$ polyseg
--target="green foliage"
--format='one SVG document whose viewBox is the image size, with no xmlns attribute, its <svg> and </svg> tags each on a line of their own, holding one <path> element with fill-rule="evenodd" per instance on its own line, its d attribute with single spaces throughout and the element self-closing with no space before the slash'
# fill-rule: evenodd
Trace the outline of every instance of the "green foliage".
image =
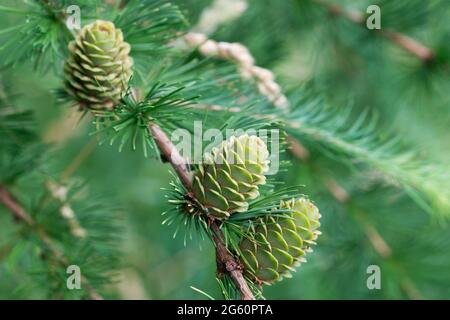
<svg viewBox="0 0 450 320">
<path fill-rule="evenodd" d="M 36 134 L 33 130 L 34 122 L 31 110 L 21 110 L 13 106 L 14 97 L 0 88 L 0 124 L 0 135 L 3 137 L 0 142 L 0 184 L 12 182 L 16 178 L 29 171 L 34 169 L 42 163 L 45 146 L 37 142 L 37 138 Z"/>
<path fill-rule="evenodd" d="M 186 196 L 187 192 L 179 180 L 175 177 L 176 181 L 171 183 L 171 189 L 166 189 L 166 197 L 171 206 L 169 210 L 162 213 L 164 217 L 162 224 L 169 226 L 173 225 L 176 228 L 173 234 L 173 238 L 176 238 L 179 233 L 183 233 L 183 241 L 185 247 L 188 240 L 192 241 L 195 239 L 199 244 L 200 248 L 202 247 L 202 243 L 206 238 L 212 236 L 207 224 L 207 216 L 188 214 L 185 213 L 192 211 L 192 201 Z M 181 227 L 184 230 L 180 230 Z"/>
<path fill-rule="evenodd" d="M 64 189 L 64 199 L 58 199 L 48 186 L 53 179 L 53 174 L 48 173 L 53 161 L 50 159 L 56 155 L 46 146 L 36 142 L 37 138 L 30 110 L 23 111 L 15 110 L 5 95 L 1 105 L 1 128 L 8 139 L 1 143 L 0 182 L 2 188 L 9 187 L 20 190 L 19 205 L 33 221 L 31 225 L 25 221 L 16 221 L 23 226 L 14 226 L 11 237 L 13 241 L 7 245 L 8 259 L 8 268 L 0 271 L 4 277 L 11 276 L 19 270 L 34 280 L 16 283 L 18 297 L 27 297 L 27 291 L 33 291 L 34 286 L 41 285 L 43 298 L 92 298 L 87 287 L 100 288 L 114 280 L 113 275 L 118 266 L 119 251 L 117 245 L 122 231 L 117 220 L 117 208 L 104 198 L 88 196 L 86 192 L 86 186 L 74 180 L 58 187 Z M 66 286 L 67 278 L 66 268 L 71 265 L 76 265 L 82 270 L 83 279 L 83 290 L 69 291 Z M 67 216 L 67 209 L 72 215 Z"/>
<path fill-rule="evenodd" d="M 386 177 L 388 183 L 394 183 L 402 186 L 409 195 L 429 212 L 447 216 L 450 212 L 448 186 L 448 172 L 442 167 L 429 161 L 415 152 L 406 149 L 400 138 L 383 132 L 379 128 L 377 117 L 371 116 L 366 111 L 355 117 L 351 115 L 352 108 L 342 111 L 328 106 L 318 98 L 302 97 L 293 105 L 287 125 L 287 131 L 302 140 L 313 142 L 315 147 L 319 147 L 327 155 L 345 163 L 357 167 L 362 164 L 374 169 Z"/>
<path fill-rule="evenodd" d="M 19 7 L 7 6 L 0 6 L 0 13 L 7 15 L 15 15 L 19 16 L 19 20 L 15 19 L 15 24 L 2 30 L 0 34 L 2 41 L 2 45 L 0 48 L 0 59 L 3 66 L 14 65 L 25 60 L 30 59 L 33 63 L 35 68 L 47 71 L 53 62 L 61 60 L 67 52 L 66 48 L 67 42 L 71 36 L 64 23 L 60 20 L 63 10 L 59 3 L 49 1 L 47 5 L 41 5 L 46 1 L 28 1 Z"/>
<path fill-rule="evenodd" d="M 210 218 L 202 213 L 187 215 L 193 208 L 193 198 L 176 177 L 167 175 L 162 164 L 145 159 L 134 151 L 141 149 L 146 157 L 161 158 L 147 124 L 158 124 L 169 136 L 179 127 L 194 133 L 194 121 L 200 121 L 206 130 L 277 128 L 306 148 L 295 158 L 290 151 L 281 153 L 282 161 L 290 160 L 291 164 L 259 187 L 260 196 L 248 202 L 248 209 L 219 223 L 227 247 L 234 256 L 242 256 L 241 239 L 254 236 L 258 221 L 279 221 L 293 212 L 279 203 L 307 193 L 321 211 L 321 236 L 311 258 L 293 278 L 264 290 L 269 298 L 446 298 L 449 294 L 448 216 L 450 211 L 448 164 L 449 118 L 447 88 L 449 84 L 448 7 L 446 0 L 424 1 L 330 1 L 344 10 L 358 9 L 363 15 L 368 4 L 381 6 L 383 28 L 379 33 L 353 22 L 322 1 L 306 0 L 266 1 L 249 0 L 249 7 L 242 17 L 220 27 L 211 37 L 219 41 L 239 41 L 249 46 L 259 65 L 271 67 L 285 88 L 293 88 L 289 96 L 290 108 L 287 113 L 276 110 L 258 91 L 255 84 L 242 78 L 235 66 L 228 62 L 202 58 L 198 52 L 184 49 L 178 38 L 192 26 L 208 1 L 175 1 L 179 7 L 162 0 L 127 1 L 124 7 L 104 1 L 76 1 L 82 12 L 82 26 L 99 19 L 111 21 L 122 30 L 126 42 L 130 44 L 134 75 L 115 109 L 87 112 L 75 130 L 81 134 L 49 148 L 49 119 L 60 118 L 57 108 L 43 98 L 48 90 L 63 86 L 61 79 L 48 72 L 39 79 L 32 79 L 27 60 L 43 72 L 52 68 L 61 77 L 73 35 L 65 26 L 65 8 L 74 1 L 65 0 L 35 1 L 7 1 L 0 6 L 0 57 L 3 81 L 20 94 L 16 97 L 0 92 L 0 183 L 12 193 L 37 224 L 14 223 L 2 205 L 0 217 L 0 278 L 0 298 L 92 298 L 89 290 L 71 291 L 65 289 L 67 264 L 78 264 L 88 284 L 107 297 L 174 298 L 192 297 L 192 283 L 207 297 L 240 298 L 237 289 L 228 274 L 215 274 L 216 263 L 212 246 L 201 241 L 211 239 Z M 384 30 L 395 30 L 415 39 L 433 50 L 433 58 L 424 60 L 395 42 Z M 382 269 L 382 291 L 366 289 L 367 267 L 374 263 Z M 57 200 L 48 188 L 49 181 L 68 187 L 70 191 L 65 201 Z M 122 155 L 103 147 L 89 150 L 88 131 L 102 143 L 117 144 Z M 66 177 L 76 169 L 90 184 L 74 184 Z M 249 273 L 245 274 L 256 297 L 263 298 L 261 290 Z M 62 206 L 69 205 L 78 221 L 61 215 Z M 71 131 L 65 122 L 56 128 L 58 138 Z M 122 204 L 123 220 L 116 221 L 116 200 Z M 127 278 L 111 286 L 117 269 Z M 87 236 L 81 239 L 73 229 L 81 226 Z M 57 255 L 42 234 L 47 234 L 61 256 Z M 102 190 L 112 194 L 106 198 L 93 197 Z M 175 229 L 173 233 L 160 226 L 161 220 Z M 182 235 L 185 247 L 170 238 Z M 173 180 L 170 190 L 159 190 Z M 92 122 L 95 129 L 85 127 L 86 122 Z M 128 265 L 120 266 L 120 256 Z M 27 112 L 15 106 L 26 105 Z M 162 220 L 157 213 L 166 210 Z"/>
<path fill-rule="evenodd" d="M 113 20 L 116 26 L 123 30 L 126 41 L 131 45 L 131 55 L 135 61 L 136 65 L 136 74 L 144 80 L 154 67 L 159 64 L 158 59 L 164 59 L 169 52 L 170 41 L 175 39 L 177 32 L 180 32 L 187 27 L 187 21 L 176 6 L 167 1 L 139 0 L 132 0 L 127 3 L 124 9 L 119 11 Z"/>
<path fill-rule="evenodd" d="M 190 97 L 186 98 L 180 93 L 185 87 L 175 87 L 169 84 L 160 83 L 156 83 L 146 94 L 142 101 L 136 101 L 132 88 L 129 88 L 122 98 L 118 106 L 111 111 L 99 111 L 96 115 L 95 123 L 98 133 L 104 134 L 103 141 L 108 141 L 112 145 L 115 141 L 119 140 L 119 151 L 121 151 L 126 144 L 130 143 L 132 150 L 136 150 L 141 145 L 144 155 L 148 156 L 150 150 L 153 157 L 159 157 L 158 149 L 153 138 L 148 130 L 149 121 L 153 121 L 167 130 L 174 128 L 189 114 L 189 108 L 181 112 L 185 106 L 189 105 L 195 97 Z"/>
<path fill-rule="evenodd" d="M 3 93 L 0 102 L 0 120 L 2 124 L 0 127 L 0 132 L 1 136 L 6 138 L 1 140 L 0 144 L 2 148 L 15 148 L 37 138 L 34 133 L 30 128 L 33 123 L 32 120 L 32 112 L 29 110 L 19 110 L 11 106 L 8 100 L 13 98 Z"/>
<path fill-rule="evenodd" d="M 110 204 L 111 200 L 100 196 L 94 197 L 85 195 L 85 190 L 75 184 L 71 186 L 68 198 L 68 202 L 75 213 L 79 224 L 85 232 L 85 236 L 81 237 L 77 236 L 70 227 L 69 221 L 62 216 L 61 209 L 62 204 L 57 201 L 49 199 L 49 194 L 42 194 L 36 208 L 31 206 L 30 211 L 34 213 L 39 228 L 30 240 L 37 249 L 37 259 L 42 254 L 45 258 L 41 259 L 42 266 L 37 280 L 42 282 L 44 288 L 48 289 L 48 297 L 59 298 L 92 298 L 86 290 L 88 285 L 99 290 L 115 281 L 119 263 L 120 251 L 117 245 L 121 242 L 120 235 L 123 231 L 118 218 L 118 208 Z M 83 290 L 77 290 L 71 291 L 66 289 L 67 275 L 66 268 L 70 265 L 75 265 L 79 267 L 82 275 L 86 280 L 82 285 Z M 46 232 L 63 255 L 59 258 L 43 243 L 38 232 Z M 54 289 L 44 283 L 54 283 Z"/>
</svg>

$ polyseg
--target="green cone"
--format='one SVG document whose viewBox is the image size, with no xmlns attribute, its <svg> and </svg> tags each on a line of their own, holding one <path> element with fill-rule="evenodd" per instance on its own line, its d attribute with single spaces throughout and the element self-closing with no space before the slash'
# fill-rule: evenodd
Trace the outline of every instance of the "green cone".
<svg viewBox="0 0 450 320">
<path fill-rule="evenodd" d="M 295 271 L 295 267 L 306 261 L 303 257 L 306 252 L 312 251 L 311 247 L 314 243 L 320 233 L 318 230 L 320 214 L 316 206 L 304 197 L 286 202 L 281 201 L 280 208 L 292 210 L 287 217 L 281 216 L 274 216 L 268 215 L 259 219 L 252 228 L 253 239 L 245 238 L 240 242 L 240 248 L 242 253 L 241 260 L 245 267 L 245 274 L 251 279 L 257 283 L 271 284 L 282 279 L 284 277 L 291 277 L 291 272 Z"/>
<path fill-rule="evenodd" d="M 132 60 L 129 55 L 130 47 L 128 43 L 124 42 L 123 35 L 120 29 L 116 29 L 112 22 L 97 20 L 81 29 L 77 35 L 75 40 L 69 44 L 70 55 L 65 64 L 65 80 L 67 92 L 83 107 L 91 109 L 100 109 L 111 108 L 119 101 L 121 93 L 126 89 L 129 79 L 132 73 Z"/>
<path fill-rule="evenodd" d="M 214 148 L 211 153 L 205 154 L 203 162 L 195 173 L 193 179 L 193 192 L 196 198 L 204 207 L 208 209 L 209 213 L 219 219 L 225 219 L 235 212 L 245 212 L 248 208 L 248 201 L 255 198 L 259 195 L 258 186 L 265 183 L 265 178 L 264 173 L 268 171 L 269 155 L 266 144 L 256 136 L 243 135 L 238 137 L 233 136 L 227 141 L 223 142 L 219 148 Z"/>
</svg>

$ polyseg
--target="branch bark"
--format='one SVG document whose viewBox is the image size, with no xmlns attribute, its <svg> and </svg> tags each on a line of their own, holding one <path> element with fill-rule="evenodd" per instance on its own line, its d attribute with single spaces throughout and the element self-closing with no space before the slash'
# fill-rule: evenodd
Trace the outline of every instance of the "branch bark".
<svg viewBox="0 0 450 320">
<path fill-rule="evenodd" d="M 242 268 L 240 264 L 236 262 L 234 258 L 229 252 L 224 243 L 223 239 L 223 235 L 219 227 L 215 221 L 210 226 L 214 234 L 213 239 L 215 243 L 216 247 L 216 256 L 217 260 L 218 268 L 222 269 L 228 273 L 236 286 L 239 289 L 242 300 L 255 300 L 254 296 L 242 274 Z"/>
<path fill-rule="evenodd" d="M 13 215 L 17 221 L 22 221 L 29 225 L 34 225 L 34 221 L 33 220 L 28 214 L 20 205 L 17 201 L 12 195 L 6 188 L 6 187 L 0 185 L 0 201 Z"/>
<path fill-rule="evenodd" d="M 35 222 L 29 214 L 25 210 L 18 201 L 4 185 L 0 185 L 0 202 L 10 211 L 17 221 L 23 222 L 30 226 L 36 226 Z M 62 253 L 53 242 L 46 232 L 42 229 L 36 228 L 39 237 L 42 242 L 53 255 L 65 266 L 69 265 L 67 260 Z M 88 283 L 86 278 L 82 276 L 81 281 L 83 287 L 89 296 L 93 300 L 103 300 L 103 297 L 95 291 L 95 289 Z"/>
<path fill-rule="evenodd" d="M 217 264 L 219 268 L 223 268 L 230 276 L 240 293 L 242 300 L 255 300 L 254 296 L 251 291 L 243 275 L 240 265 L 228 250 L 225 245 L 223 238 L 223 234 L 219 226 L 216 221 L 212 221 L 210 227 L 213 232 L 213 236 L 212 237 L 215 244 Z M 192 187 L 192 179 L 187 167 L 186 159 L 184 159 L 162 129 L 157 125 L 151 122 L 148 126 L 148 130 L 153 137 L 163 157 L 170 163 L 183 184 L 188 191 L 191 191 Z"/>
<path fill-rule="evenodd" d="M 186 160 L 181 156 L 176 148 L 170 140 L 162 129 L 157 125 L 151 122 L 148 126 L 148 130 L 153 137 L 159 149 L 162 156 L 170 163 L 183 184 L 187 190 L 191 190 L 191 177 L 189 172 L 187 166 Z"/>
</svg>

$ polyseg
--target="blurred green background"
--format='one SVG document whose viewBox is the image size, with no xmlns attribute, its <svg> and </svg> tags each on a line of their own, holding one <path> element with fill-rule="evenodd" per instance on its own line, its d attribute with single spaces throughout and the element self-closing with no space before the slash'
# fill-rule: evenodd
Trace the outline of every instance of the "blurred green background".
<svg viewBox="0 0 450 320">
<path fill-rule="evenodd" d="M 430 47 L 439 56 L 431 63 L 424 63 L 386 38 L 333 13 L 316 1 L 288 0 L 247 0 L 248 7 L 242 16 L 220 26 L 210 37 L 217 40 L 241 42 L 249 47 L 259 65 L 273 70 L 284 88 L 312 87 L 329 101 L 343 110 L 351 106 L 356 115 L 368 109 L 380 116 L 379 127 L 396 133 L 412 149 L 445 166 L 450 165 L 450 111 L 448 91 L 450 87 L 449 67 L 450 59 L 450 1 L 333 1 L 344 9 L 364 12 L 369 4 L 377 4 L 381 7 L 382 28 L 395 29 Z M 304 193 L 314 199 L 322 214 L 322 234 L 314 251 L 292 277 L 263 290 L 269 299 L 370 299 L 450 298 L 450 229 L 446 223 L 425 212 L 403 192 L 392 185 L 367 182 L 372 171 L 356 172 L 324 155 L 320 149 L 307 144 L 310 154 L 308 162 L 300 162 L 292 157 L 294 165 L 279 177 L 288 184 L 305 184 Z M 91 149 L 72 175 L 87 179 L 89 192 L 95 195 L 105 194 L 120 206 L 121 225 L 125 228 L 121 243 L 122 257 L 118 281 L 107 288 L 107 297 L 125 299 L 202 299 L 206 298 L 189 287 L 194 286 L 218 298 L 220 294 L 215 277 L 214 251 L 211 243 L 192 241 L 183 246 L 182 237 L 173 238 L 174 228 L 161 225 L 163 213 L 168 207 L 164 189 L 172 179 L 168 166 L 126 149 L 119 153 L 116 148 L 105 145 Z M 60 86 L 60 79 L 50 73 L 44 75 L 33 73 L 29 64 L 2 71 L 2 82 L 16 94 L 15 103 L 35 111 L 39 134 L 43 141 L 55 143 L 56 147 L 48 162 L 55 174 L 60 173 L 95 139 L 89 135 L 93 130 L 85 117 L 78 125 L 72 109 L 68 110 L 57 101 L 52 91 Z M 0 250 L 0 299 L 43 298 L 44 294 L 39 286 L 22 287 L 33 283 L 33 270 L 28 270 L 26 257 L 12 267 L 8 266 L 11 255 L 3 256 Z M 176 0 L 194 26 L 203 9 L 212 1 Z M 351 201 L 344 203 L 334 200 L 323 178 L 332 177 L 350 193 Z M 0 246 L 8 243 L 13 230 L 17 228 L 4 209 L 0 207 Z M 381 266 L 381 290 L 369 290 L 366 285 L 368 265 Z M 0 28 L 13 23 L 18 17 L 2 13 Z M 20 181 L 21 186 L 29 183 L 25 180 Z"/>
</svg>

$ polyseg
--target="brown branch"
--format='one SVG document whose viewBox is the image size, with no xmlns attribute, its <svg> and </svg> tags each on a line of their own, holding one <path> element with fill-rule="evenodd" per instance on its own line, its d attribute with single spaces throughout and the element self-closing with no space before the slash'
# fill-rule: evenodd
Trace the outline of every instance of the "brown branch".
<svg viewBox="0 0 450 320">
<path fill-rule="evenodd" d="M 434 55 L 432 50 L 418 41 L 399 32 L 387 29 L 380 29 L 382 30 L 377 30 L 381 35 L 390 40 L 390 41 L 404 50 L 414 55 L 421 60 L 425 62 L 430 61 L 434 59 Z M 333 3 L 331 3 L 326 0 L 315 0 L 315 2 L 327 8 L 328 11 L 333 15 L 342 17 L 356 24 L 363 25 L 365 20 L 365 17 L 363 13 L 355 10 L 349 11 L 338 5 Z"/>
<path fill-rule="evenodd" d="M 223 240 L 223 234 L 217 222 L 213 220 L 209 225 L 213 233 L 212 237 L 215 244 L 217 263 L 219 268 L 218 272 L 225 270 L 229 275 L 238 289 L 243 300 L 255 300 L 255 299 L 242 273 L 242 269 L 240 265 L 231 254 L 226 247 Z M 188 191 L 191 191 L 192 187 L 192 179 L 187 167 L 187 162 L 181 155 L 162 129 L 157 125 L 153 123 L 149 123 L 148 129 L 160 150 L 161 155 L 170 163 L 183 184 Z"/>
<path fill-rule="evenodd" d="M 382 34 L 396 44 L 405 50 L 415 55 L 422 60 L 426 62 L 434 59 L 434 55 L 432 50 L 416 40 L 398 32 L 390 30 L 385 30 Z"/>
<path fill-rule="evenodd" d="M 153 137 L 157 145 L 160 150 L 161 155 L 170 163 L 183 184 L 187 190 L 191 190 L 191 185 L 192 183 L 190 174 L 187 168 L 187 164 L 185 159 L 181 156 L 176 148 L 170 140 L 162 129 L 157 125 L 151 122 L 148 126 L 148 130 Z"/>
<path fill-rule="evenodd" d="M 323 179 L 324 183 L 328 190 L 331 195 L 338 201 L 342 203 L 346 203 L 350 200 L 350 196 L 348 192 L 341 186 L 332 178 L 328 177 L 327 177 Z"/>
<path fill-rule="evenodd" d="M 18 201 L 4 185 L 0 185 L 0 202 L 10 211 L 17 221 L 21 221 L 27 224 L 27 225 L 35 227 L 36 226 L 35 222 L 29 214 L 25 210 Z M 37 233 L 40 239 L 45 245 L 50 252 L 58 259 L 60 263 L 66 266 L 69 265 L 67 260 L 62 253 L 56 246 L 46 232 L 42 229 L 36 228 Z M 102 296 L 98 294 L 92 286 L 88 283 L 86 278 L 82 276 L 81 281 L 85 290 L 88 294 L 91 299 L 96 300 L 103 300 Z"/>
<path fill-rule="evenodd" d="M 29 225 L 34 225 L 34 221 L 20 205 L 12 195 L 4 186 L 0 186 L 0 202 L 14 215 L 15 219 L 19 221 L 23 221 Z"/>
<path fill-rule="evenodd" d="M 293 137 L 288 135 L 286 139 L 289 145 L 289 149 L 290 151 L 294 156 L 294 157 L 299 159 L 303 161 L 307 161 L 309 159 L 310 155 L 310 154 L 307 148 L 297 139 Z"/>
<path fill-rule="evenodd" d="M 368 223 L 366 223 L 365 229 L 366 235 L 375 251 L 382 257 L 386 259 L 392 256 L 392 250 L 390 247 L 378 231 L 374 226 Z"/>
<path fill-rule="evenodd" d="M 216 254 L 219 271 L 223 270 L 228 272 L 234 283 L 239 290 L 241 295 L 241 300 L 255 300 L 255 299 L 246 281 L 242 275 L 242 267 L 234 258 L 229 252 L 224 243 L 223 239 L 223 235 L 219 227 L 216 222 L 213 222 L 210 227 L 214 234 L 213 239 L 215 243 L 216 247 Z"/>
</svg>

